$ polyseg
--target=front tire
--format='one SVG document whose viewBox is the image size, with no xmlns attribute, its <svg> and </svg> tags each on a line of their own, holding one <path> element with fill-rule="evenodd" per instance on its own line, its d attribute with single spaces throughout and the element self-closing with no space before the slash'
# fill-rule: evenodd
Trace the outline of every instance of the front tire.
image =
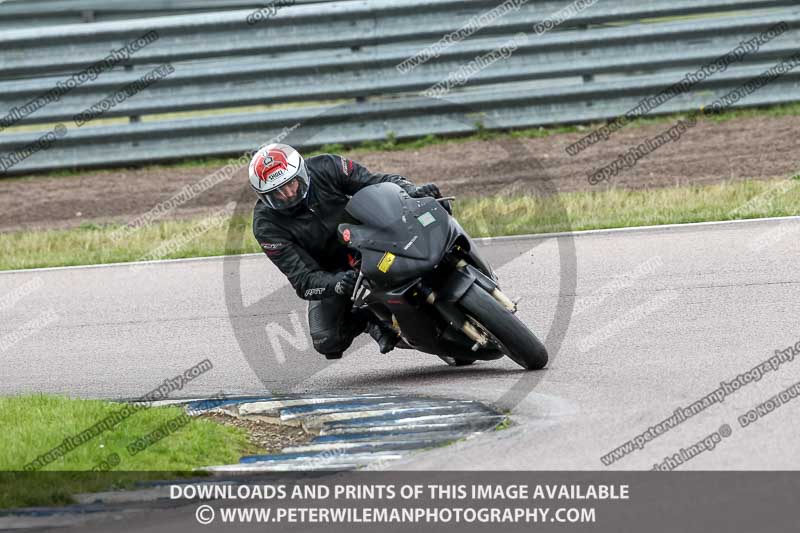
<svg viewBox="0 0 800 533">
<path fill-rule="evenodd" d="M 548 361 L 548 356 L 546 348 L 525 324 L 503 306 L 492 296 L 479 286 L 474 284 L 468 290 L 461 299 L 459 303 L 463 310 L 480 324 L 501 345 L 500 350 L 526 370 L 537 370 L 545 367 Z"/>
</svg>

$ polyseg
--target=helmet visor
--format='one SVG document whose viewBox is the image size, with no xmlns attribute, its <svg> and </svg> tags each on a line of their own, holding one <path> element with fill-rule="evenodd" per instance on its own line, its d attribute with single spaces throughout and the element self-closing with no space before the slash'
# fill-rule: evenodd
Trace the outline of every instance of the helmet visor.
<svg viewBox="0 0 800 533">
<path fill-rule="evenodd" d="M 262 200 L 271 208 L 279 210 L 292 208 L 300 203 L 306 197 L 309 187 L 309 180 L 305 165 L 301 165 L 296 175 L 291 179 L 280 186 L 268 192 L 259 194 Z"/>
</svg>

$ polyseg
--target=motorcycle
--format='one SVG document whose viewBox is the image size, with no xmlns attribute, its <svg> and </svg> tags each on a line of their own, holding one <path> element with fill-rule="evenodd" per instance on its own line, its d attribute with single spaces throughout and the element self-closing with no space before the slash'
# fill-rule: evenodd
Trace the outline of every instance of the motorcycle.
<svg viewBox="0 0 800 533">
<path fill-rule="evenodd" d="M 490 265 L 478 253 L 473 241 L 443 204 L 453 198 L 412 198 L 395 183 L 382 183 L 366 187 L 355 194 L 346 206 L 347 222 L 338 225 L 339 240 L 360 256 L 356 285 L 352 297 L 354 311 L 366 308 L 395 328 L 401 337 L 396 348 L 413 349 L 436 355 L 452 366 L 465 366 L 480 360 L 493 360 L 507 356 L 527 370 L 543 369 L 548 360 L 547 349 L 516 315 L 517 305 L 501 291 L 497 277 Z"/>
</svg>

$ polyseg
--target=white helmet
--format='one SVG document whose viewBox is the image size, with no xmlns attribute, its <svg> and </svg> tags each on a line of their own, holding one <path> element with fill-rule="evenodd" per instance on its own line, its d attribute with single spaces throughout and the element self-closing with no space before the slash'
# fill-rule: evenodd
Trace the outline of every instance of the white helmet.
<svg viewBox="0 0 800 533">
<path fill-rule="evenodd" d="M 275 143 L 264 146 L 255 153 L 250 163 L 249 170 L 250 185 L 259 197 L 267 206 L 278 210 L 292 208 L 304 200 L 309 190 L 310 180 L 304 158 L 293 148 L 284 144 Z"/>
</svg>

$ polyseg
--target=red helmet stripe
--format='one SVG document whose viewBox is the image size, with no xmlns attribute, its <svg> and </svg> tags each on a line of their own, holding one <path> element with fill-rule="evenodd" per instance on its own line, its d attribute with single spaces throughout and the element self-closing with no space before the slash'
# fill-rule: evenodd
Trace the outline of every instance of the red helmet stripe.
<svg viewBox="0 0 800 533">
<path fill-rule="evenodd" d="M 259 154 L 261 157 L 256 162 L 254 169 L 256 174 L 261 182 L 265 182 L 268 181 L 272 174 L 279 170 L 288 170 L 288 161 L 286 155 L 282 150 L 276 149 L 271 149 L 265 154 Z"/>
</svg>

